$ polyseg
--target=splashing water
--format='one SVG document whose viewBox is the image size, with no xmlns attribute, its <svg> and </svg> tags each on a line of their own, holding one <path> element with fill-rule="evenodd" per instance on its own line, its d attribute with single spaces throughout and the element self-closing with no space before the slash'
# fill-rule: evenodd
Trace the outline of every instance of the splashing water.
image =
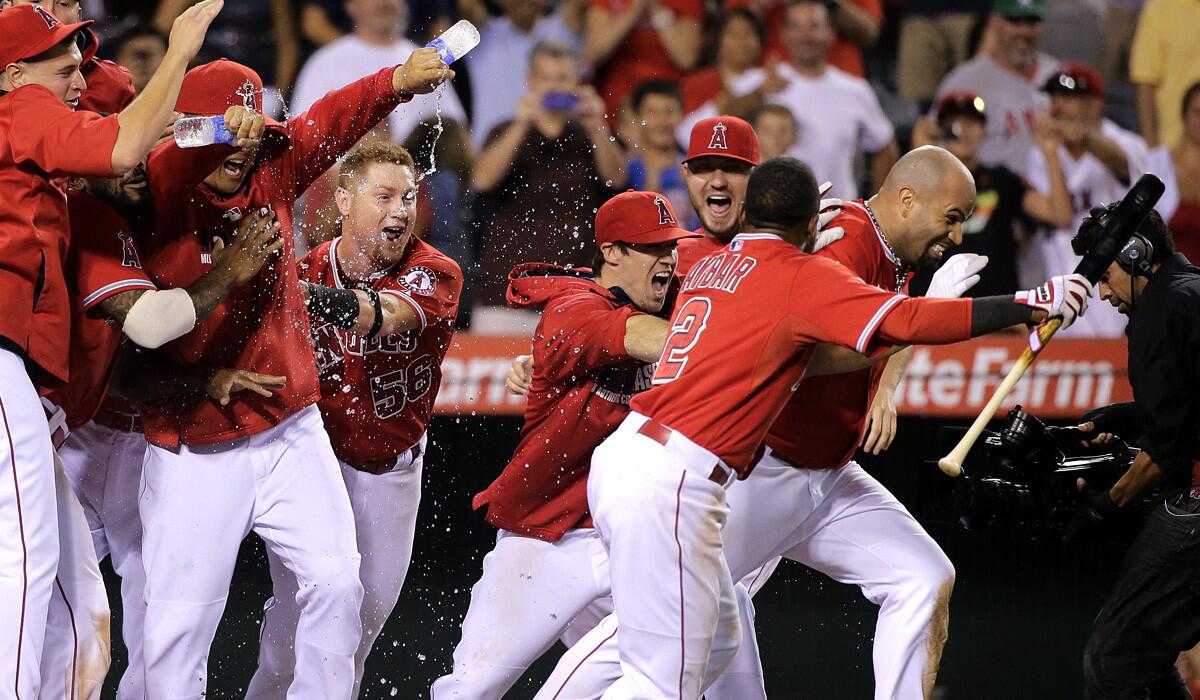
<svg viewBox="0 0 1200 700">
<path fill-rule="evenodd" d="M 421 174 L 418 179 L 418 183 L 427 176 L 437 173 L 436 158 L 436 150 L 441 137 L 444 131 L 441 102 L 443 93 L 447 83 L 444 82 L 436 88 L 434 92 L 435 98 L 435 108 L 436 120 L 431 137 L 431 143 L 429 151 L 429 169 Z"/>
</svg>

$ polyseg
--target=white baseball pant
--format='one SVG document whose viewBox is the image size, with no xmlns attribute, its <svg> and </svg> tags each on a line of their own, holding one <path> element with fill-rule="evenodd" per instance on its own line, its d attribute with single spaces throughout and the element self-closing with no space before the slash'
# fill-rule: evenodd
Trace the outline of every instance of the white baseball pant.
<svg viewBox="0 0 1200 700">
<path fill-rule="evenodd" d="M 141 523 L 138 512 L 138 495 L 146 445 L 145 437 L 141 433 L 114 429 L 91 422 L 71 432 L 59 451 L 65 473 L 81 503 L 89 526 L 97 560 L 111 555 L 114 570 L 121 578 L 122 624 L 121 631 L 129 662 L 117 690 L 117 700 L 141 700 L 145 697 L 144 668 L 142 656 L 142 635 L 145 613 L 144 591 L 145 575 L 141 555 Z"/>
<path fill-rule="evenodd" d="M 501 530 L 494 549 L 484 557 L 482 576 L 472 589 L 470 605 L 462 624 L 462 637 L 455 649 L 452 673 L 435 680 L 431 690 L 434 700 L 461 698 L 465 700 L 500 700 L 530 666 L 561 638 L 569 646 L 611 611 L 608 556 L 596 530 L 585 528 L 568 531 L 558 542 L 550 542 Z"/>
<path fill-rule="evenodd" d="M 210 445 L 182 445 L 175 451 L 150 444 L 146 454 L 139 505 L 142 518 L 147 607 L 143 641 L 147 696 L 159 700 L 199 699 L 205 694 L 208 653 L 226 602 L 241 540 L 253 530 L 299 580 L 295 676 L 286 696 L 291 700 L 344 700 L 353 697 L 354 655 L 361 637 L 360 608 L 363 599 L 353 513 L 318 409 L 313 404 L 265 431 L 246 438 Z"/>
<path fill-rule="evenodd" d="M 48 615 L 59 558 L 59 537 L 56 499 L 54 452 L 45 413 L 21 356 L 0 347 L 0 699 L 37 698 L 42 684 L 40 669 Z"/>
<path fill-rule="evenodd" d="M 353 697 L 358 697 L 366 659 L 398 600 L 411 561 L 420 499 L 423 464 L 427 440 L 423 435 L 417 447 L 402 454 L 392 470 L 381 474 L 372 474 L 357 470 L 344 462 L 339 465 L 354 516 L 358 548 L 361 558 L 359 572 L 364 591 L 361 613 L 362 636 L 355 654 L 355 681 Z M 268 551 L 268 561 L 273 584 L 273 595 L 265 604 L 260 637 L 259 664 L 245 696 L 250 700 L 284 699 L 296 668 L 295 639 L 300 610 L 297 601 L 297 580 L 273 551 Z"/>
<path fill-rule="evenodd" d="M 731 473 L 716 456 L 675 431 L 662 443 L 643 432 L 655 433 L 646 417 L 633 411 L 594 452 L 588 482 L 589 506 L 598 532 L 608 550 L 615 616 L 620 621 L 621 633 L 617 639 L 622 676 L 604 693 L 604 698 L 700 698 L 706 675 L 724 670 L 736 652 L 741 636 L 734 585 L 723 553 L 722 530 L 729 512 L 724 495 Z M 722 484 L 709 478 L 716 473 Z"/>
<path fill-rule="evenodd" d="M 954 579 L 954 569 L 947 557 L 902 505 L 881 484 L 853 462 L 837 470 L 796 469 L 768 451 L 747 479 L 729 488 L 730 517 L 723 532 L 729 569 L 754 593 L 761 588 L 781 556 L 798 561 L 842 582 L 858 585 L 868 600 L 880 606 L 873 649 L 877 700 L 927 698 L 932 688 L 948 624 L 948 602 Z M 617 674 L 614 658 L 615 623 L 592 630 L 561 662 L 551 678 L 561 678 L 570 670 L 574 671 L 563 700 L 579 700 L 598 697 L 593 690 Z M 707 700 L 742 700 L 765 697 L 757 657 L 734 659 L 728 669 L 734 672 L 716 679 L 705 692 Z M 744 613 L 742 626 L 748 631 L 741 648 L 748 649 L 753 626 L 746 625 Z M 742 603 L 751 616 L 753 606 Z"/>
</svg>

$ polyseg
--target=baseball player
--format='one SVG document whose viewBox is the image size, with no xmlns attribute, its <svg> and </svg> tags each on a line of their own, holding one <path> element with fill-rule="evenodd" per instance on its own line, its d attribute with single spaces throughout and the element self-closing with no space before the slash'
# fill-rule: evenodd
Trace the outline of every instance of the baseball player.
<svg viewBox="0 0 1200 700">
<path fill-rule="evenodd" d="M 70 360 L 71 381 L 43 399 L 62 409 L 69 433 L 59 448 L 65 474 L 83 507 L 91 546 L 81 555 L 94 563 L 111 554 L 115 571 L 121 576 L 123 637 L 130 661 L 118 692 L 118 698 L 142 698 L 141 643 L 144 577 L 140 556 L 141 528 L 136 506 L 145 441 L 135 412 L 123 423 L 103 407 L 123 333 L 149 347 L 170 339 L 157 336 L 156 317 L 163 309 L 159 291 L 142 271 L 132 225 L 149 212 L 150 196 L 144 168 L 138 167 L 119 180 L 85 180 L 71 195 L 72 243 L 65 268 L 72 313 Z M 270 217 L 248 217 L 215 268 L 185 291 L 199 319 L 207 315 L 232 287 L 247 281 L 280 245 Z M 87 595 L 74 596 L 60 565 L 60 586 L 55 590 L 69 599 L 73 613 L 57 651 L 65 672 L 56 677 L 69 678 L 71 668 L 97 673 L 96 694 L 103 679 L 103 669 L 85 659 L 73 660 L 69 652 L 76 647 L 81 656 L 93 627 Z M 205 371 L 193 381 L 215 380 L 219 386 L 233 370 Z M 195 182 L 211 168 L 212 155 L 199 159 Z M 226 123 L 239 128 L 241 107 L 231 109 Z M 188 388 L 177 374 L 172 377 L 172 393 L 178 394 Z M 160 148 L 165 158 L 179 153 L 173 143 Z M 262 117 L 250 114 L 251 129 L 261 129 Z M 239 386 L 253 378 L 237 374 Z M 100 601 L 107 605 L 101 582 Z M 46 651 L 51 653 L 48 633 Z"/>
<path fill-rule="evenodd" d="M 413 159 L 405 149 L 387 142 L 356 147 L 340 165 L 335 199 L 341 216 L 341 236 L 314 249 L 298 263 L 299 276 L 306 284 L 314 312 L 313 329 L 321 387 L 319 408 L 336 455 L 354 516 L 364 597 L 361 609 L 362 638 L 354 655 L 354 697 L 358 697 L 365 661 L 399 597 L 411 559 L 420 497 L 427 426 L 441 381 L 440 367 L 452 337 L 464 278 L 458 264 L 411 232 L 416 220 L 417 193 Z M 260 638 L 259 666 L 246 695 L 253 698 L 285 698 L 295 669 L 294 641 L 299 617 L 297 580 L 273 549 L 267 553 L 274 586 L 273 596 L 267 603 Z"/>
<path fill-rule="evenodd" d="M 0 11 L 0 195 L 5 216 L 0 237 L 0 282 L 10 309 L 0 320 L 0 423 L 0 469 L 12 475 L 0 489 L 0 591 L 0 658 L 11 660 L 0 673 L 0 697 L 37 697 L 42 687 L 41 661 L 59 557 L 59 502 L 70 506 L 69 487 L 57 477 L 50 431 L 34 385 L 53 387 L 68 381 L 69 304 L 62 266 L 68 239 L 68 212 L 64 186 L 65 176 L 110 176 L 126 172 L 144 157 L 167 123 L 185 65 L 197 52 L 208 26 L 222 6 L 220 0 L 205 0 L 175 20 L 168 56 L 143 95 L 118 114 L 105 117 L 72 109 L 85 87 L 79 68 L 83 58 L 76 42 L 89 23 L 63 24 L 40 6 L 25 5 Z M 65 512 L 75 523 L 83 520 Z"/>
<path fill-rule="evenodd" d="M 685 281 L 651 390 L 634 399 L 629 417 L 594 453 L 588 487 L 590 510 L 609 555 L 615 614 L 623 632 L 617 637 L 623 675 L 608 692 L 613 697 L 699 697 L 704 686 L 724 668 L 739 642 L 732 582 L 722 550 L 722 526 L 728 516 L 724 487 L 751 470 L 770 424 L 802 376 L 815 342 L 834 342 L 871 355 L 887 343 L 946 343 L 1059 314 L 1068 323 L 1085 307 L 1090 286 L 1082 277 L 1055 278 L 1038 294 L 970 300 L 912 299 L 864 283 L 838 264 L 797 251 L 815 230 L 819 196 L 810 171 L 796 160 L 783 158 L 766 162 L 751 174 L 744 208 L 747 227 L 758 232 L 737 235 L 727 248 L 700 261 Z M 731 359 L 730 346 L 755 362 L 749 370 Z"/>
<path fill-rule="evenodd" d="M 142 417 L 148 443 L 140 497 L 147 604 L 143 644 L 148 697 L 195 698 L 205 693 L 207 654 L 223 610 L 240 542 L 253 529 L 299 580 L 295 667 L 289 697 L 335 700 L 353 696 L 354 658 L 361 639 L 360 608 L 363 596 L 351 503 L 318 408 L 319 385 L 308 314 L 294 264 L 291 210 L 297 197 L 363 135 L 410 95 L 429 92 L 453 74 L 432 49 L 420 49 L 402 66 L 380 71 L 328 94 L 305 113 L 267 128 L 261 148 L 245 148 L 230 156 L 191 192 L 186 207 L 173 211 L 156 210 L 156 224 L 142 249 L 145 268 L 157 286 L 186 287 L 212 266 L 212 237 L 223 237 L 248 212 L 267 206 L 277 215 L 284 246 L 249 283 L 238 288 L 192 332 L 170 345 L 176 359 L 287 377 L 286 383 L 263 394 L 242 391 L 225 402 L 205 399 L 185 404 L 156 404 L 143 407 Z M 260 112 L 262 80 L 250 69 L 225 59 L 190 70 L 175 108 L 184 114 L 223 114 L 229 105 L 248 103 Z M 151 167 L 150 180 L 177 176 Z"/>
<path fill-rule="evenodd" d="M 474 499 L 474 508 L 487 508 L 486 519 L 499 529 L 495 548 L 484 559 L 482 576 L 473 589 L 451 673 L 432 684 L 433 698 L 499 699 L 588 606 L 603 600 L 592 622 L 610 611 L 607 559 L 587 512 L 585 488 L 591 450 L 625 418 L 631 396 L 649 387 L 649 377 L 668 330 L 663 313 L 674 278 L 676 241 L 696 235 L 680 229 L 668 199 L 656 193 L 627 191 L 609 200 L 597 212 L 595 224 L 597 249 L 592 270 L 573 270 L 540 263 L 520 265 L 510 273 L 509 302 L 512 306 L 544 309 L 533 339 L 534 374 L 520 443 L 500 476 Z M 510 621 L 523 621 L 516 630 Z"/>
<path fill-rule="evenodd" d="M 127 69 L 111 61 L 96 57 L 100 43 L 91 28 L 84 28 L 81 33 L 81 47 L 82 61 L 80 72 L 87 86 L 79 99 L 78 108 L 99 113 L 120 112 L 136 97 L 130 73 Z M 83 4 L 81 0 L 57 0 L 53 2 L 42 0 L 3 0 L 0 4 L 0 9 L 23 4 L 35 4 L 47 11 L 59 21 L 65 24 L 83 23 Z"/>
</svg>

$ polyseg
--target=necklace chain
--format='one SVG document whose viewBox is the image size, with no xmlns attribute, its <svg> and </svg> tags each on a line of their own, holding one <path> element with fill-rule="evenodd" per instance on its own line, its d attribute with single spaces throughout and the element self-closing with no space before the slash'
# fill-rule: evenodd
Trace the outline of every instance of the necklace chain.
<svg viewBox="0 0 1200 700">
<path fill-rule="evenodd" d="M 866 200 L 864 200 L 863 205 L 872 224 L 883 242 L 895 264 L 895 291 L 900 292 L 903 288 L 907 271 L 907 267 L 900 259 L 883 230 Z"/>
</svg>

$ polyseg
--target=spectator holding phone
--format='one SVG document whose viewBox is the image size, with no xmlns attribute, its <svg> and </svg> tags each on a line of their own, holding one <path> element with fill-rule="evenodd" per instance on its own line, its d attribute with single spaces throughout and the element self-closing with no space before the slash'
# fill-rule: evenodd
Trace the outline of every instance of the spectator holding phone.
<svg viewBox="0 0 1200 700">
<path fill-rule="evenodd" d="M 1046 157 L 1048 192 L 1043 194 L 1003 164 L 982 162 L 979 153 L 990 116 L 983 98 L 972 92 L 952 92 L 943 96 L 936 104 L 933 118 L 923 117 L 915 125 L 912 138 L 914 148 L 926 145 L 936 145 L 947 149 L 968 167 L 976 183 L 976 199 L 974 211 L 962 226 L 963 242 L 954 252 L 967 252 L 986 255 L 989 260 L 987 267 L 980 271 L 980 280 L 969 292 L 969 296 L 980 297 L 1014 293 L 1019 287 L 1017 260 L 1020 250 L 1028 245 L 1033 222 L 1039 222 L 1053 228 L 1067 227 L 1073 222 L 1074 212 L 1062 167 L 1055 155 L 1061 144 L 1051 129 L 1035 128 L 1034 141 Z M 919 273 L 912 285 L 928 284 L 929 276 Z"/>
<path fill-rule="evenodd" d="M 604 117 L 604 104 L 592 88 L 580 84 L 576 52 L 568 45 L 545 42 L 535 45 L 529 60 L 526 95 L 518 102 L 514 118 L 492 128 L 472 174 L 473 188 L 483 196 L 488 230 L 483 236 L 480 279 L 472 319 L 472 330 L 485 333 L 532 332 L 537 316 L 521 318 L 522 312 L 503 308 L 509 270 L 519 263 L 532 260 L 551 263 L 586 265 L 590 259 L 594 212 L 610 195 L 626 186 L 625 157 L 612 137 Z"/>
</svg>

